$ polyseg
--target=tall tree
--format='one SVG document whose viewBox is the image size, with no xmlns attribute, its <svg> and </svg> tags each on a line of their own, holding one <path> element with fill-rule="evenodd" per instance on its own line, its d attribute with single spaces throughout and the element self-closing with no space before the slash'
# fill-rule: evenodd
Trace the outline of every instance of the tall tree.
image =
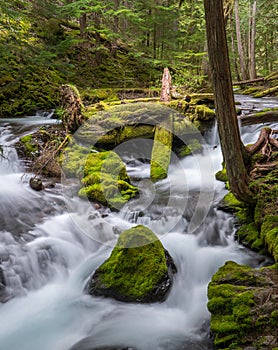
<svg viewBox="0 0 278 350">
<path fill-rule="evenodd" d="M 233 193 L 240 200 L 247 202 L 252 201 L 252 194 L 248 186 L 249 179 L 244 159 L 246 155 L 244 146 L 241 141 L 237 119 L 235 107 L 231 76 L 225 27 L 223 4 L 223 0 L 204 0 L 206 24 L 208 48 L 209 59 L 212 70 L 212 78 L 215 98 L 216 110 L 220 140 L 223 155 L 226 166 L 228 179 Z"/>
<path fill-rule="evenodd" d="M 248 61 L 249 73 L 249 78 L 251 79 L 255 79 L 256 77 L 256 70 L 255 51 L 255 47 L 256 27 L 256 17 L 257 5 L 257 1 L 255 0 L 253 3 L 252 7 L 250 9 L 250 17 L 249 36 L 249 57 Z"/>
<path fill-rule="evenodd" d="M 235 0 L 235 18 L 236 32 L 237 44 L 239 60 L 239 67 L 240 65 L 241 78 L 244 80 L 248 79 L 247 78 L 246 68 L 245 61 L 245 54 L 243 45 L 242 41 L 241 30 L 240 20 L 239 11 L 239 7 L 238 0 Z"/>
</svg>

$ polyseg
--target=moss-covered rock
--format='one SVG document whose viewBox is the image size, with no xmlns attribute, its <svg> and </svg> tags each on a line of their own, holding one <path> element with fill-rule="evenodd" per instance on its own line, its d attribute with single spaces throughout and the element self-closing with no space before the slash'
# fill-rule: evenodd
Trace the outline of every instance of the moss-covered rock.
<svg viewBox="0 0 278 350">
<path fill-rule="evenodd" d="M 5 297 L 6 281 L 2 267 L 0 265 L 0 303 L 5 301 Z"/>
<path fill-rule="evenodd" d="M 242 225 L 237 232 L 237 236 L 239 240 L 239 242 L 243 244 L 245 246 L 249 247 L 253 250 L 262 254 L 267 254 L 268 252 L 266 248 L 265 249 L 265 244 L 263 239 L 260 234 L 260 231 L 257 225 L 253 222 L 250 223 Z"/>
<path fill-rule="evenodd" d="M 196 108 L 196 118 L 194 119 L 198 120 L 207 121 L 211 120 L 215 118 L 215 114 L 214 110 L 211 109 L 205 105 L 197 105 Z"/>
<path fill-rule="evenodd" d="M 31 157 L 35 156 L 35 155 L 38 151 L 38 146 L 36 140 L 34 139 L 32 134 L 28 134 L 20 138 L 20 141 L 22 145 L 24 148 L 26 156 Z"/>
<path fill-rule="evenodd" d="M 214 336 L 214 343 L 217 349 L 242 349 L 252 346 L 256 349 L 272 349 L 272 347 L 265 347 L 262 343 L 262 339 L 273 335 L 273 323 L 277 318 L 276 305 L 278 294 L 277 280 L 278 282 L 277 267 L 267 268 L 256 270 L 246 266 L 239 265 L 230 261 L 220 268 L 213 277 L 208 287 L 208 308 L 211 313 L 211 330 Z M 278 346 L 278 339 L 276 337 L 270 339 L 273 347 Z"/>
<path fill-rule="evenodd" d="M 111 151 L 98 152 L 79 145 L 74 142 L 66 149 L 63 155 L 62 160 L 64 176 L 67 178 L 75 177 L 80 179 L 82 187 L 79 191 L 79 196 L 95 201 L 115 209 L 120 209 L 126 202 L 137 194 L 138 188 L 132 185 L 126 171 L 125 166 L 120 157 L 115 152 Z"/>
<path fill-rule="evenodd" d="M 189 141 L 187 145 L 180 146 L 182 147 L 179 150 L 179 156 L 182 158 L 187 156 L 193 153 L 193 154 L 196 152 L 202 151 L 203 147 L 202 146 L 198 140 L 199 139 L 194 138 L 190 140 Z"/>
<path fill-rule="evenodd" d="M 171 158 L 172 147 L 173 135 L 171 131 L 163 127 L 157 126 L 155 131 L 154 140 L 152 151 L 150 169 L 150 176 L 153 181 L 157 181 L 166 178 Z M 172 128 L 172 124 L 170 120 L 171 126 Z"/>
<path fill-rule="evenodd" d="M 224 163 L 222 164 L 223 166 L 222 170 L 220 170 L 215 174 L 215 178 L 219 181 L 221 181 L 227 183 L 228 181 L 226 169 L 226 167 Z"/>
<path fill-rule="evenodd" d="M 252 221 L 252 213 L 250 209 L 246 204 L 246 203 L 240 201 L 236 199 L 232 192 L 228 192 L 224 197 L 222 201 L 218 204 L 218 208 L 224 211 L 232 213 L 236 216 L 237 222 L 238 224 L 242 224 L 249 223 Z"/>
<path fill-rule="evenodd" d="M 261 231 L 260 238 L 264 241 L 268 251 L 274 258 L 277 263 L 278 261 L 278 215 L 270 215 L 270 214 L 265 216 L 261 227 Z"/>
<path fill-rule="evenodd" d="M 119 237 L 117 243 L 110 256 L 95 272 L 87 285 L 87 289 L 90 294 L 99 296 L 110 297 L 126 302 L 161 302 L 166 298 L 172 284 L 172 275 L 175 270 L 175 266 L 168 252 L 164 250 L 163 246 L 154 233 L 149 229 L 141 225 L 124 231 Z"/>
</svg>

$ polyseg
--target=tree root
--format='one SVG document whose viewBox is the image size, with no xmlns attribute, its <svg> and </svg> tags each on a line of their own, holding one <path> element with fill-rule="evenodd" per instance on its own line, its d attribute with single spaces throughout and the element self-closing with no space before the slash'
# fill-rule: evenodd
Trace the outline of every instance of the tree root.
<svg viewBox="0 0 278 350">
<path fill-rule="evenodd" d="M 255 154 L 256 153 L 261 150 L 261 153 L 264 155 L 270 156 L 272 152 L 273 151 L 271 146 L 272 146 L 278 149 L 278 140 L 275 139 L 271 136 L 278 133 L 278 130 L 273 130 L 270 128 L 264 127 L 261 131 L 258 140 L 253 145 L 246 147 L 247 152 L 251 155 Z"/>
<path fill-rule="evenodd" d="M 251 169 L 250 176 L 253 178 L 257 178 L 261 176 L 262 176 L 263 173 L 267 173 L 273 170 L 278 167 L 278 161 L 274 161 L 274 162 L 263 164 L 258 164 L 257 162 L 252 170 Z"/>
<path fill-rule="evenodd" d="M 261 153 L 263 156 L 262 163 L 256 162 L 253 168 L 250 172 L 250 176 L 254 179 L 265 175 L 265 173 L 272 171 L 278 167 L 278 161 L 277 156 L 273 153 L 278 151 L 278 140 L 272 137 L 273 135 L 278 134 L 278 130 L 274 130 L 270 128 L 266 127 L 261 130 L 258 140 L 252 145 L 246 147 L 248 154 L 252 155 Z"/>
</svg>

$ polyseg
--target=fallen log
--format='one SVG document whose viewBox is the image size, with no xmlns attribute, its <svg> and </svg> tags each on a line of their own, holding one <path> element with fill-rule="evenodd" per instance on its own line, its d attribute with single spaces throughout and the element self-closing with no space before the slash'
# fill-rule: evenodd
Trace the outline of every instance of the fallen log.
<svg viewBox="0 0 278 350">
<path fill-rule="evenodd" d="M 271 110 L 263 112 L 259 112 L 252 114 L 240 116 L 239 117 L 240 120 L 242 125 L 249 125 L 262 123 L 273 122 L 277 122 L 278 120 L 278 111 L 276 108 L 275 110 Z"/>
<path fill-rule="evenodd" d="M 233 82 L 233 85 L 242 85 L 254 83 L 259 82 L 264 82 L 265 80 L 264 76 L 263 78 L 258 78 L 249 80 L 245 80 L 241 81 Z"/>
<path fill-rule="evenodd" d="M 239 85 L 244 85 L 260 82 L 266 82 L 278 79 L 278 75 L 273 76 L 263 77 L 253 79 L 249 80 L 245 80 L 234 82 L 233 83 L 234 86 Z"/>
<path fill-rule="evenodd" d="M 277 92 L 278 92 L 278 86 L 273 86 L 275 87 L 272 87 L 268 89 L 262 91 L 255 94 L 254 97 L 261 98 L 259 97 L 264 97 L 268 95 L 273 94 Z"/>
</svg>

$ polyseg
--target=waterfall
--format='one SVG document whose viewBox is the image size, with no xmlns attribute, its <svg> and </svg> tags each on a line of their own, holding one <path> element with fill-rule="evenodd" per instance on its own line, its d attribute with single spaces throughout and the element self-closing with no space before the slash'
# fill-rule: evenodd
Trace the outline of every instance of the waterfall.
<svg viewBox="0 0 278 350">
<path fill-rule="evenodd" d="M 39 193 L 30 189 L 28 185 L 29 175 L 24 174 L 24 169 L 13 148 L 15 140 L 30 130 L 34 117 L 20 120 L 0 120 L 0 143 L 3 156 L 0 160 L 0 263 L 6 288 L 0 291 L 0 298 L 3 303 L 0 307 L 0 316 L 2 323 L 0 330 L 0 350 L 91 350 L 107 346 L 118 346 L 135 348 L 139 350 L 191 350 L 212 349 L 212 342 L 209 336 L 209 313 L 206 307 L 207 299 L 207 286 L 214 272 L 228 260 L 257 267 L 262 263 L 263 258 L 238 244 L 234 239 L 234 217 L 217 209 L 216 205 L 226 192 L 224 184 L 215 180 L 214 173 L 221 168 L 222 157 L 215 125 L 205 137 L 206 141 L 200 154 L 189 156 L 177 163 L 171 164 L 168 178 L 153 185 L 148 179 L 149 169 L 147 164 L 139 160 L 129 161 L 127 168 L 129 173 L 141 186 L 140 197 L 129 202 L 119 213 L 98 210 L 76 197 L 69 198 L 71 205 L 66 205 L 61 184 Z M 120 232 L 137 224 L 143 224 L 151 228 L 158 236 L 175 261 L 178 271 L 174 278 L 173 286 L 166 301 L 162 303 L 144 304 L 126 304 L 108 298 L 94 297 L 84 294 L 84 288 L 90 275 L 110 254 Z M 243 127 L 243 140 L 248 141 L 257 136 L 258 130 L 252 127 Z M 41 116 L 37 120 L 35 127 L 45 122 Z"/>
</svg>

